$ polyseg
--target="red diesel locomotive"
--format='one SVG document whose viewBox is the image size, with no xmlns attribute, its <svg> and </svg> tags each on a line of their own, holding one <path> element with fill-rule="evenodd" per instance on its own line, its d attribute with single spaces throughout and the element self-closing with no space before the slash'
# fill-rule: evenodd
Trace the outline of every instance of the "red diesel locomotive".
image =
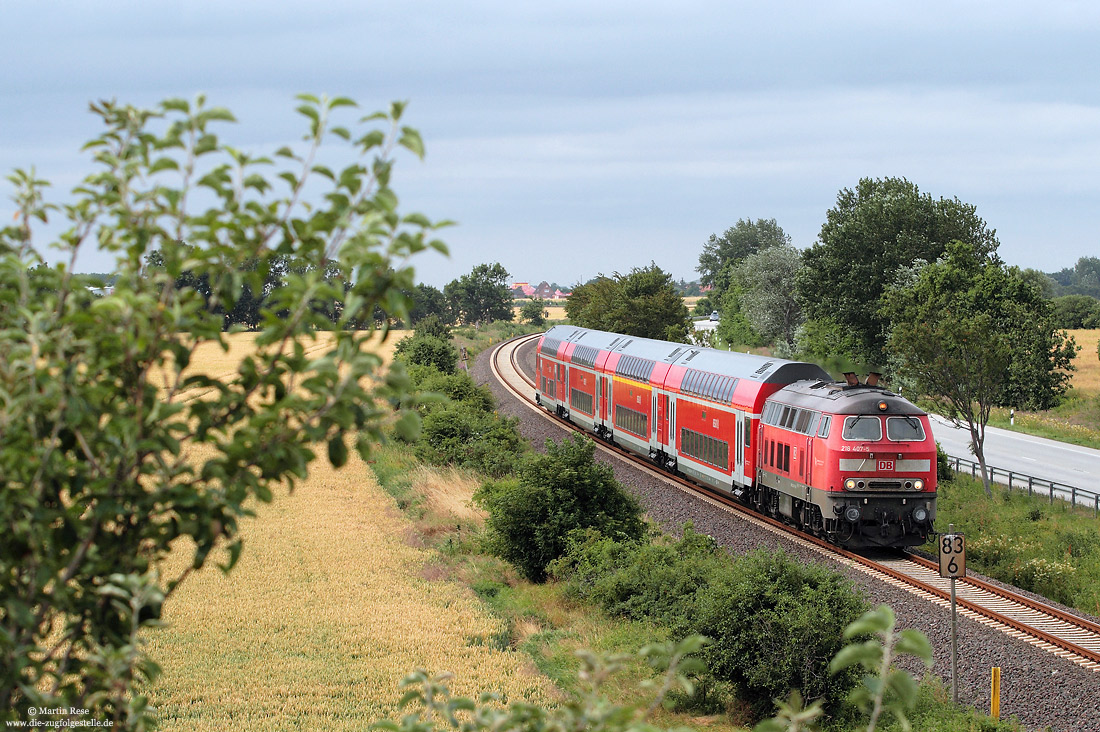
<svg viewBox="0 0 1100 732">
<path fill-rule="evenodd" d="M 757 509 L 837 544 L 850 547 L 920 545 L 932 530 L 936 495 L 936 448 L 926 413 L 911 403 L 877 385 L 875 376 L 862 384 L 851 374 L 846 382 L 836 382 L 817 365 L 634 337 L 570 326 L 555 326 L 540 338 L 536 355 L 538 401 L 543 407 L 606 439 L 697 481 L 726 492 Z"/>
</svg>

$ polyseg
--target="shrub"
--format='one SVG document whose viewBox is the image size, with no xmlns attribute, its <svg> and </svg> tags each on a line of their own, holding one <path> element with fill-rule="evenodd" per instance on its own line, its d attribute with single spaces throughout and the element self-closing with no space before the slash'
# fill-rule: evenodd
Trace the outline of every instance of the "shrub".
<svg viewBox="0 0 1100 732">
<path fill-rule="evenodd" d="M 723 572 L 729 572 L 730 559 L 709 536 L 695 532 L 689 524 L 684 527 L 683 537 L 675 543 L 619 542 L 590 531 L 573 542 L 568 553 L 552 565 L 553 576 L 566 581 L 569 593 L 597 604 L 609 613 L 633 619 L 655 619 L 670 625 L 682 614 L 694 595 Z"/>
<path fill-rule="evenodd" d="M 797 688 L 808 699 L 824 698 L 826 708 L 836 708 L 856 682 L 856 673 L 851 669 L 829 676 L 829 662 L 842 646 L 843 629 L 867 609 L 866 602 L 847 579 L 824 568 L 795 561 L 782 552 L 772 553 L 760 551 L 748 554 L 733 564 L 731 572 L 718 576 L 705 591 L 699 591 L 694 607 L 683 613 L 679 634 L 699 633 L 714 640 L 704 653 L 710 674 L 737 684 L 745 701 L 760 715 L 774 710 L 774 700 Z"/>
<path fill-rule="evenodd" d="M 456 402 L 431 410 L 424 416 L 420 441 L 416 445 L 415 451 L 418 458 L 437 465 L 452 465 L 470 468 L 494 477 L 502 476 L 514 470 L 528 448 L 517 427 L 519 420 L 484 411 L 479 405 L 463 402 Z"/>
<path fill-rule="evenodd" d="M 955 475 L 954 469 L 952 467 L 950 459 L 940 443 L 936 441 L 937 455 L 937 478 L 938 482 L 943 482 L 952 480 Z"/>
<path fill-rule="evenodd" d="M 488 387 L 477 385 L 470 376 L 463 372 L 443 373 L 432 367 L 416 366 L 409 370 L 413 383 L 420 391 L 440 394 L 454 402 L 460 402 L 475 410 L 490 413 L 496 408 L 496 402 Z M 431 411 L 435 407 L 446 403 L 444 402 L 426 402 L 421 412 Z"/>
<path fill-rule="evenodd" d="M 438 338 L 448 342 L 452 337 L 451 327 L 442 321 L 438 315 L 433 314 L 425 317 L 415 324 L 413 338 L 430 337 Z"/>
<path fill-rule="evenodd" d="M 616 540 L 637 540 L 645 534 L 639 505 L 614 478 L 612 468 L 594 461 L 595 444 L 588 438 L 575 433 L 558 443 L 546 441 L 547 454 L 533 456 L 520 468 L 518 479 L 485 483 L 474 497 L 488 511 L 489 545 L 492 551 L 515 566 L 530 581 L 541 582 L 546 578 L 547 566 L 567 550 L 568 535 L 576 529 L 593 528 Z"/>
<path fill-rule="evenodd" d="M 456 365 L 459 355 L 453 344 L 446 340 L 433 336 L 414 336 L 403 338 L 396 346 L 394 352 L 395 357 L 410 365 L 420 365 L 431 366 L 446 374 L 455 373 Z"/>
<path fill-rule="evenodd" d="M 1017 586 L 1064 604 L 1071 605 L 1080 589 L 1076 569 L 1073 565 L 1067 562 L 1050 561 L 1044 558 L 1030 558 L 1014 567 L 1012 582 Z"/>
</svg>

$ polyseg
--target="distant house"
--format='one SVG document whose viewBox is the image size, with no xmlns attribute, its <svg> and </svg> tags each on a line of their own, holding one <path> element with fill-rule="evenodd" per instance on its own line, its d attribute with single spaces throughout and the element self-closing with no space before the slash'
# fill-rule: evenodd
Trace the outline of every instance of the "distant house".
<svg viewBox="0 0 1100 732">
<path fill-rule="evenodd" d="M 551 299 L 554 292 L 547 281 L 543 281 L 534 289 L 531 296 L 540 299 Z"/>
<path fill-rule="evenodd" d="M 563 292 L 559 289 L 556 289 L 554 293 L 554 299 L 566 299 L 570 297 L 573 292 Z"/>
<path fill-rule="evenodd" d="M 527 282 L 516 282 L 511 285 L 511 291 L 514 298 L 531 298 L 536 290 Z"/>
</svg>

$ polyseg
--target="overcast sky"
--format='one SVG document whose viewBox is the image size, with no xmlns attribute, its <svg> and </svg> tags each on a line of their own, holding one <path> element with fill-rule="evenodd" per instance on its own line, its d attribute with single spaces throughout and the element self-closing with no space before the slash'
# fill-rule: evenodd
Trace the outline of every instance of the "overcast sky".
<svg viewBox="0 0 1100 732">
<path fill-rule="evenodd" d="M 352 96 L 369 110 L 408 98 L 407 120 L 425 136 L 426 161 L 401 160 L 393 183 L 406 209 L 460 222 L 445 234 L 452 256 L 426 255 L 416 264 L 421 280 L 440 286 L 480 262 L 500 261 L 516 280 L 570 283 L 655 262 L 678 278 L 692 279 L 704 241 L 742 218 L 775 218 L 800 248 L 812 244 L 839 190 L 865 177 L 905 176 L 926 192 L 969 202 L 998 234 L 1006 261 L 1051 272 L 1100 253 L 1100 6 L 1093 2 L 673 2 L 430 2 L 375 0 L 356 2 L 41 2 L 0 0 L 5 40 L 0 46 L 0 172 L 32 165 L 63 195 L 90 169 L 79 145 L 99 131 L 86 105 L 99 97 L 150 105 L 166 97 L 206 93 L 212 103 L 233 109 L 241 124 L 222 133 L 229 142 L 268 151 L 298 138 L 304 128 L 292 111 L 298 91 Z M 77 266 L 84 271 L 110 270 L 112 260 L 90 251 Z M 0 215 L 10 222 L 13 210 L 5 187 Z"/>
</svg>

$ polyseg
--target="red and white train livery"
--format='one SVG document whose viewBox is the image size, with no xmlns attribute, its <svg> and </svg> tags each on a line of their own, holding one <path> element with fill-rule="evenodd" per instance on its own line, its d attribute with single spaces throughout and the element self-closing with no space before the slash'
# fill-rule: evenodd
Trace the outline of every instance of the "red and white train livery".
<svg viewBox="0 0 1100 732">
<path fill-rule="evenodd" d="M 558 325 L 540 337 L 536 355 L 538 402 L 545 408 L 606 439 L 706 485 L 722 490 L 768 514 L 843 546 L 909 546 L 923 543 L 934 525 L 936 489 L 936 448 L 926 413 L 898 395 L 849 375 L 848 382 L 836 382 L 817 365 Z"/>
</svg>

